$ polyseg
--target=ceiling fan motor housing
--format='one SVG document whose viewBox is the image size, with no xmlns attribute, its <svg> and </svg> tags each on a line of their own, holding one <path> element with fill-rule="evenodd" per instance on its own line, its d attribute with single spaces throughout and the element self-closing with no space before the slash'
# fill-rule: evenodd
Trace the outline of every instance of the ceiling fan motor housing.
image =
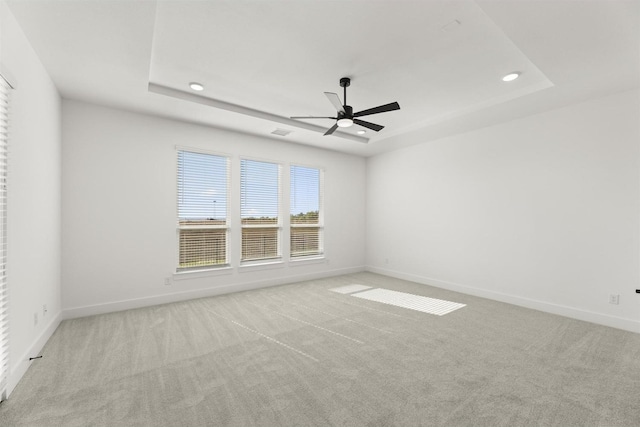
<svg viewBox="0 0 640 427">
<path fill-rule="evenodd" d="M 346 118 L 353 119 L 353 109 L 351 106 L 345 105 L 343 106 L 344 112 L 340 111 L 339 113 L 338 111 L 338 119 Z"/>
</svg>

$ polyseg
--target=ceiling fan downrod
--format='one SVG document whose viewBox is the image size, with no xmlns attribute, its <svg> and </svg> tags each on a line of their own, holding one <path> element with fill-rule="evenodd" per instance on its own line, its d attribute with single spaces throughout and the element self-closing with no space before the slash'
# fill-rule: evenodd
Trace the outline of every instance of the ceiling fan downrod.
<svg viewBox="0 0 640 427">
<path fill-rule="evenodd" d="M 346 106 L 347 104 L 347 100 L 346 89 L 349 85 L 350 87 L 350 78 L 346 77 L 344 77 L 340 79 L 340 86 L 344 88 L 343 105 Z"/>
</svg>

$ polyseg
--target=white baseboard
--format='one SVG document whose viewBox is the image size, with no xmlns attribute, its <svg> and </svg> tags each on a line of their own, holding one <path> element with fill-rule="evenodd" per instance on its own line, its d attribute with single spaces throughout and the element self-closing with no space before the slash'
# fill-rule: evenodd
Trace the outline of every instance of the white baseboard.
<svg viewBox="0 0 640 427">
<path fill-rule="evenodd" d="M 622 318 L 605 314 L 592 312 L 576 308 L 517 296 L 483 289 L 451 282 L 436 279 L 372 266 L 367 266 L 366 271 L 423 284 L 503 302 L 562 316 L 638 333 L 640 333 L 640 322 L 630 319 Z"/>
<path fill-rule="evenodd" d="M 24 375 L 31 364 L 32 363 L 37 363 L 37 360 L 31 362 L 28 358 L 38 356 L 46 343 L 53 334 L 61 322 L 62 320 L 62 312 L 59 312 L 50 322 L 25 353 L 15 361 L 15 366 L 13 366 L 9 375 L 8 380 L 6 393 L 8 397 Z"/>
<path fill-rule="evenodd" d="M 165 294 L 154 296 L 106 303 L 65 309 L 63 310 L 62 315 L 63 319 L 69 319 L 89 316 L 145 307 L 174 302 L 219 295 L 255 289 L 329 277 L 355 273 L 365 271 L 365 266 L 354 267 L 306 274 L 302 274 L 258 281 L 252 281 L 187 291 Z"/>
</svg>

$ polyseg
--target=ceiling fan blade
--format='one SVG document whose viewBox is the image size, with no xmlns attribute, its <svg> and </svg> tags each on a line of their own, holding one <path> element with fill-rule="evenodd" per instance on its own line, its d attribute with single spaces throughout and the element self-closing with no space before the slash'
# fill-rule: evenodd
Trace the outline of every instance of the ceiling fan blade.
<svg viewBox="0 0 640 427">
<path fill-rule="evenodd" d="M 290 119 L 336 119 L 337 121 L 337 118 L 335 117 L 327 117 L 321 116 L 323 117 L 317 116 L 291 116 Z"/>
<path fill-rule="evenodd" d="M 333 126 L 325 132 L 324 136 L 330 135 L 335 132 L 335 131 L 338 127 L 338 125 L 336 124 Z"/>
<path fill-rule="evenodd" d="M 324 92 L 327 97 L 329 100 L 334 106 L 338 112 L 343 112 L 344 114 L 344 108 L 337 94 L 335 93 L 328 92 Z"/>
<path fill-rule="evenodd" d="M 397 102 L 393 102 L 388 104 L 379 106 L 358 112 L 353 115 L 354 117 L 358 117 L 380 113 L 396 110 L 398 110 L 401 108 Z"/>
<path fill-rule="evenodd" d="M 377 132 L 383 129 L 385 127 L 380 125 L 357 119 L 354 118 L 353 121 L 354 123 L 364 127 L 368 128 Z"/>
</svg>

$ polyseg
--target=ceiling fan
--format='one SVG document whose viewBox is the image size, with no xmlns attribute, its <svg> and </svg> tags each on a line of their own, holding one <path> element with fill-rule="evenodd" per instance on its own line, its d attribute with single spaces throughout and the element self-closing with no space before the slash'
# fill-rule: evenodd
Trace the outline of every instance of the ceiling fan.
<svg viewBox="0 0 640 427">
<path fill-rule="evenodd" d="M 353 113 L 353 108 L 347 104 L 346 89 L 350 84 L 350 78 L 344 77 L 340 79 L 340 86 L 344 88 L 344 105 L 341 103 L 338 95 L 330 92 L 324 92 L 329 100 L 337 110 L 337 117 L 298 116 L 291 117 L 291 119 L 333 119 L 337 122 L 323 134 L 330 135 L 339 127 L 349 127 L 355 124 L 368 128 L 377 132 L 384 128 L 384 126 L 358 119 L 359 117 L 386 112 L 400 109 L 399 103 L 395 102 L 391 103 Z"/>
</svg>

